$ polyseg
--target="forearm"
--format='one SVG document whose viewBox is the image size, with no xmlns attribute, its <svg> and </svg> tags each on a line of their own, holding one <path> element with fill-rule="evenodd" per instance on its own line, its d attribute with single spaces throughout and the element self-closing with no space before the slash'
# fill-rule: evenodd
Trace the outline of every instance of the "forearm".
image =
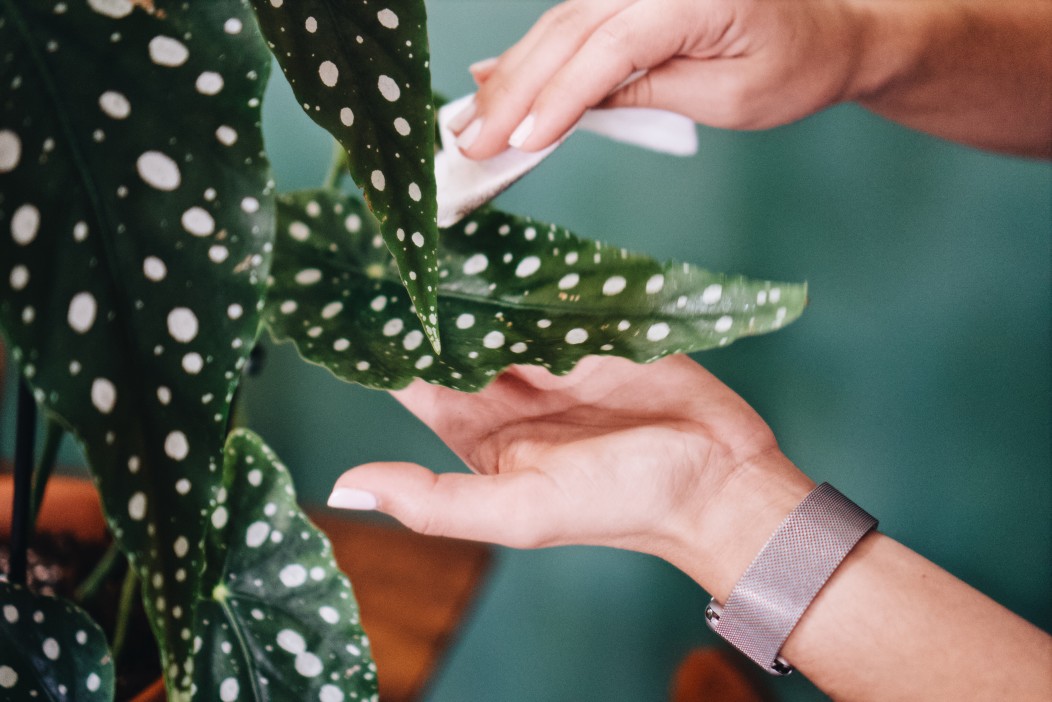
<svg viewBox="0 0 1052 702">
<path fill-rule="evenodd" d="M 985 149 L 1044 158 L 1052 157 L 1052 1 L 1042 0 L 849 0 L 856 10 L 862 37 L 857 75 L 849 97 L 874 112 L 902 124 L 950 140 Z"/>
<path fill-rule="evenodd" d="M 1052 688 L 1052 639 L 1048 635 L 884 534 L 871 533 L 850 553 L 812 603 L 782 649 L 782 655 L 826 693 L 839 700 L 891 700 L 895 699 L 960 700 L 981 699 L 1046 700 Z M 723 487 L 707 514 L 681 520 L 678 547 L 661 554 L 686 571 L 719 601 L 725 602 L 731 588 L 774 530 L 813 485 L 780 454 L 772 454 L 747 468 L 742 480 Z"/>
</svg>

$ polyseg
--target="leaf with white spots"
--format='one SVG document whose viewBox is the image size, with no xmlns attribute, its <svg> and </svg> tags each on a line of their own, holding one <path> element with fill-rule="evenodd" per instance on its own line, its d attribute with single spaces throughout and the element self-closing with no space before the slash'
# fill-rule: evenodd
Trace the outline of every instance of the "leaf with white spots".
<svg viewBox="0 0 1052 702">
<path fill-rule="evenodd" d="M 307 518 L 297 505 L 288 471 L 257 435 L 238 429 L 227 442 L 221 505 L 213 514 L 211 533 L 208 540 L 204 598 L 197 608 L 194 673 L 198 699 L 225 702 L 259 702 L 285 700 L 332 702 L 375 700 L 377 691 L 376 671 L 349 581 L 337 568 L 329 541 Z"/>
<path fill-rule="evenodd" d="M 65 600 L 34 594 L 23 586 L 0 581 L 0 700 L 62 700 L 66 702 L 111 702 L 114 698 L 114 668 L 105 635 L 87 613 Z"/>
<path fill-rule="evenodd" d="M 268 326 L 278 339 L 293 341 L 304 358 L 326 367 L 340 378 L 376 388 L 400 388 L 417 377 L 461 390 L 478 390 L 509 364 L 536 364 L 564 374 L 586 355 L 615 355 L 646 363 L 669 354 L 724 346 L 741 337 L 774 331 L 797 318 L 806 304 L 806 285 L 781 284 L 707 272 L 687 264 L 665 263 L 575 236 L 562 228 L 486 209 L 442 232 L 439 251 L 442 268 L 438 305 L 445 324 L 445 352 L 438 358 L 422 342 L 424 336 L 380 242 L 375 223 L 359 200 L 323 191 L 309 191 L 278 197 L 279 222 L 272 279 L 265 313 Z"/>
<path fill-rule="evenodd" d="M 147 613 L 160 642 L 172 699 L 188 694 L 189 621 L 201 564 L 201 544 L 216 495 L 230 397 L 258 329 L 258 307 L 269 265 L 274 216 L 273 194 L 259 126 L 260 106 L 271 60 L 246 0 L 211 0 L 203 2 L 104 0 L 73 2 L 1 0 L 0 5 L 0 309 L 0 327 L 43 409 L 72 429 L 85 452 L 100 489 L 109 524 L 143 582 Z"/>
<path fill-rule="evenodd" d="M 424 330 L 436 349 L 440 349 L 437 315 L 438 262 L 437 257 L 436 191 L 434 171 L 435 117 L 432 101 L 426 12 L 423 0 L 382 3 L 335 0 L 253 0 L 261 26 L 301 105 L 310 117 L 334 136 L 348 152 L 350 172 L 381 224 L 380 229 L 418 313 Z"/>
</svg>

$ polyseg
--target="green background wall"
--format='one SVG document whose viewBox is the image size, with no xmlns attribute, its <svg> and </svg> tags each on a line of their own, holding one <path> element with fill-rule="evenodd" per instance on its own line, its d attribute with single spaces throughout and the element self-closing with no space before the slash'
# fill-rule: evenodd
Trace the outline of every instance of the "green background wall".
<svg viewBox="0 0 1052 702">
<path fill-rule="evenodd" d="M 786 453 L 816 480 L 829 480 L 881 519 L 882 529 L 1047 630 L 1052 626 L 1052 474 L 1050 456 L 1050 230 L 1052 226 L 1052 169 L 1050 165 L 977 153 L 899 128 L 854 107 L 841 107 L 792 126 L 762 133 L 732 133 L 699 128 L 700 154 L 676 160 L 579 134 L 499 201 L 503 208 L 567 226 L 585 236 L 723 271 L 809 283 L 812 303 L 801 320 L 780 333 L 698 356 L 698 360 L 750 401 L 774 428 Z M 677 570 L 649 556 L 591 548 L 560 548 L 533 552 L 499 551 L 496 569 L 458 643 L 430 690 L 430 702 L 607 700 L 639 702 L 664 700 L 675 666 L 692 646 L 714 642 L 701 621 L 707 595 Z M 322 502 L 339 473 L 360 462 L 387 459 L 416 461 L 441 470 L 461 469 L 459 461 L 387 395 L 341 384 L 323 370 L 300 362 L 290 348 L 271 346 L 266 371 L 247 385 L 248 419 L 293 469 L 304 501 Z M 552 2 L 431 1 L 432 63 L 436 88 L 452 97 L 473 89 L 465 66 L 509 46 Z M 330 140 L 301 113 L 280 75 L 271 84 L 264 126 L 280 189 L 319 185 L 329 162 Z M 806 680 L 798 676 L 776 684 L 779 700 L 822 699 Z M 11 401 L 5 414 L 4 453 L 10 454 Z"/>
</svg>

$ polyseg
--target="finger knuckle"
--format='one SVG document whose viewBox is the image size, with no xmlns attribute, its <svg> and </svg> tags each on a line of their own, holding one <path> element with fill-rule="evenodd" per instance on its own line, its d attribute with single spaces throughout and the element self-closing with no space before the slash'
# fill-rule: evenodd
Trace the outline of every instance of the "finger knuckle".
<svg viewBox="0 0 1052 702">
<path fill-rule="evenodd" d="M 601 50 L 612 52 L 623 52 L 627 42 L 630 37 L 631 29 L 623 19 L 618 16 L 602 24 L 596 29 L 591 38 Z"/>
<path fill-rule="evenodd" d="M 582 19 L 582 9 L 579 3 L 573 2 L 564 2 L 550 8 L 543 13 L 537 24 L 546 30 L 554 32 L 562 30 L 572 29 L 579 26 Z"/>
</svg>

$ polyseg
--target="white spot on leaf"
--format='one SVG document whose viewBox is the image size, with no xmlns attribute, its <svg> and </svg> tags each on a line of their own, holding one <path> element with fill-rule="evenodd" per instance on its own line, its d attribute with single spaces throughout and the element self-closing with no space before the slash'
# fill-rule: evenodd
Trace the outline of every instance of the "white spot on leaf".
<svg viewBox="0 0 1052 702">
<path fill-rule="evenodd" d="M 106 91 L 99 96 L 98 103 L 100 108 L 105 114 L 114 119 L 123 120 L 129 116 L 131 109 L 130 103 L 125 95 L 116 91 Z"/>
<path fill-rule="evenodd" d="M 147 151 L 138 158 L 136 164 L 139 175 L 147 184 L 159 190 L 166 191 L 172 191 L 179 187 L 181 180 L 181 174 L 177 164 L 169 156 L 157 151 Z"/>
<path fill-rule="evenodd" d="M 587 340 L 589 335 L 588 335 L 587 331 L 581 328 L 572 328 L 565 336 L 566 343 L 573 345 L 580 344 Z"/>
<path fill-rule="evenodd" d="M 670 334 L 670 328 L 668 324 L 663 322 L 658 322 L 649 327 L 646 334 L 648 340 L 653 341 L 659 341 L 664 339 Z"/>
<path fill-rule="evenodd" d="M 176 67 L 185 63 L 189 56 L 189 51 L 185 45 L 176 39 L 160 35 L 155 37 L 149 42 L 148 49 L 151 60 L 156 64 L 168 67 Z"/>
<path fill-rule="evenodd" d="M 215 225 L 215 221 L 209 212 L 198 206 L 194 206 L 185 211 L 181 218 L 182 225 L 186 231 L 195 236 L 201 237 L 209 235 L 213 233 Z"/>
<path fill-rule="evenodd" d="M 188 440 L 185 434 L 181 431 L 176 430 L 169 433 L 165 439 L 164 448 L 166 454 L 173 460 L 180 461 L 186 458 L 189 452 L 189 447 Z"/>
<path fill-rule="evenodd" d="M 40 213 L 37 207 L 31 204 L 24 204 L 17 209 L 12 216 L 10 225 L 12 237 L 16 244 L 24 246 L 29 244 L 36 238 L 40 223 Z"/>
<path fill-rule="evenodd" d="M 386 75 L 381 75 L 378 80 L 378 88 L 383 97 L 387 100 L 391 102 L 397 101 L 400 96 L 400 89 L 396 82 L 390 77 Z"/>
<path fill-rule="evenodd" d="M 67 320 L 70 326 L 75 332 L 83 334 L 89 331 L 92 327 L 96 318 L 97 310 L 97 304 L 93 294 L 86 292 L 82 292 L 75 295 L 71 300 L 67 315 Z"/>
<path fill-rule="evenodd" d="M 329 87 L 335 86 L 339 77 L 339 68 L 331 61 L 326 60 L 319 65 L 319 75 L 323 84 Z"/>
<path fill-rule="evenodd" d="M 6 173 L 15 169 L 20 162 L 22 149 L 21 145 L 21 141 L 17 134 L 10 130 L 0 130 L 0 173 Z"/>
<path fill-rule="evenodd" d="M 98 411 L 104 414 L 109 414 L 113 409 L 115 405 L 117 394 L 116 388 L 111 381 L 105 378 L 97 378 L 92 382 L 91 393 L 92 402 Z"/>
<path fill-rule="evenodd" d="M 199 329 L 199 325 L 197 317 L 190 309 L 183 307 L 179 307 L 170 311 L 167 318 L 167 323 L 169 334 L 177 341 L 183 343 L 188 343 L 196 337 Z"/>
</svg>

